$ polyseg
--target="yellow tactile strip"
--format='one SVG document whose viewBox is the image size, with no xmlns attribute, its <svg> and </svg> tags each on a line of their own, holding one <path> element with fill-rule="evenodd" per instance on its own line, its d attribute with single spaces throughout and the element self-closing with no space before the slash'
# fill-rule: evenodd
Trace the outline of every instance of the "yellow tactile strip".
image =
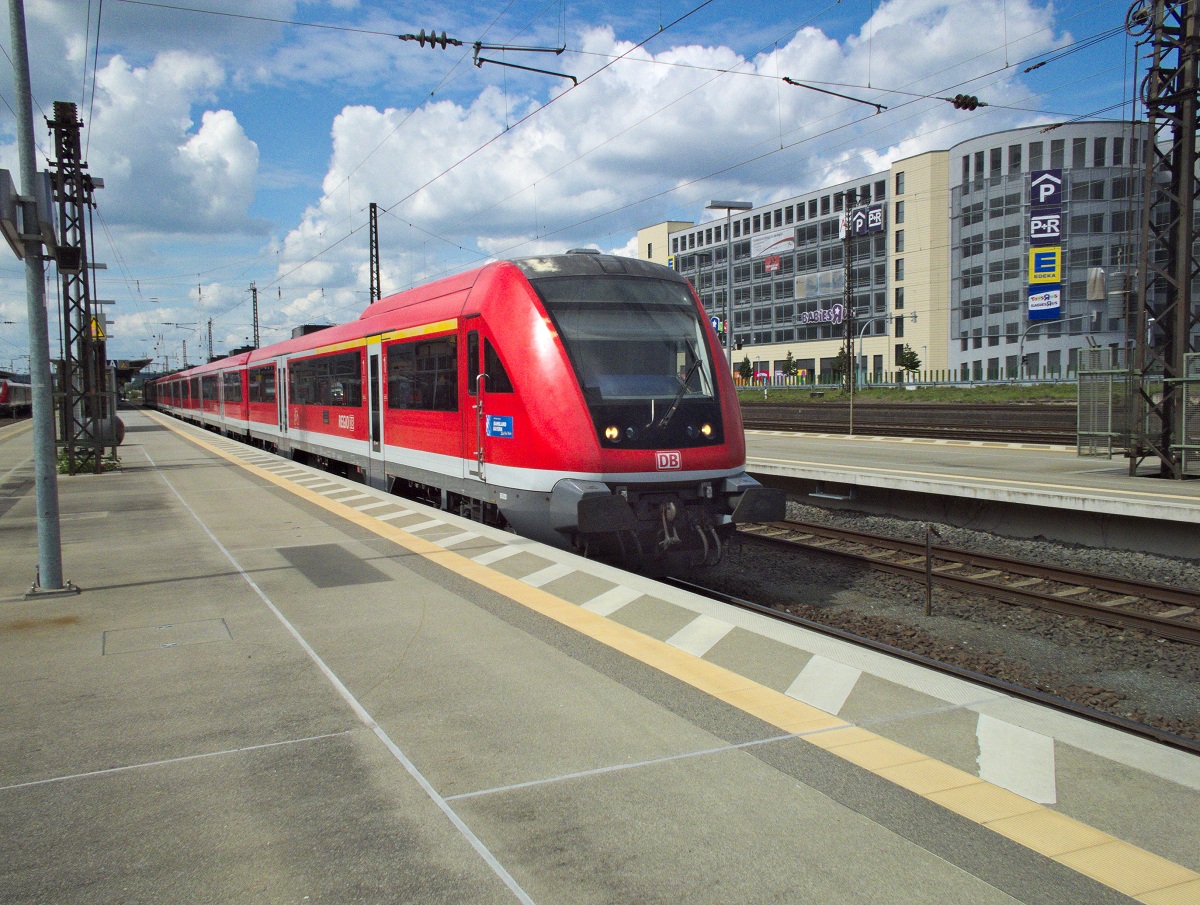
<svg viewBox="0 0 1200 905">
<path fill-rule="evenodd" d="M 1146 905 L 1196 905 L 1200 900 L 1200 874 L 878 735 L 670 645 L 591 612 L 308 489 L 194 436 L 167 419 L 151 416 L 181 436 L 301 498 L 433 562 L 787 732 L 890 781 Z"/>
</svg>

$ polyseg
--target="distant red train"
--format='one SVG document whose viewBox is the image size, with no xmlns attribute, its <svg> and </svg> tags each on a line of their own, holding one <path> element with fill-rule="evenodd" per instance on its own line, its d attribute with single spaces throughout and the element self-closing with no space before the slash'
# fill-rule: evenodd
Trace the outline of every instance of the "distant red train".
<svg viewBox="0 0 1200 905">
<path fill-rule="evenodd" d="M 0 382 L 0 416 L 9 417 L 30 414 L 32 407 L 32 389 L 30 383 L 19 382 L 10 377 L 1 377 Z"/>
<path fill-rule="evenodd" d="M 497 262 L 377 301 L 354 321 L 160 378 L 148 390 L 148 402 L 167 412 L 266 448 L 358 477 L 369 484 L 552 544 L 640 566 L 716 563 L 735 523 L 782 519 L 784 498 L 745 473 L 745 440 L 738 401 L 717 340 L 689 283 L 668 267 L 584 251 L 562 255 Z"/>
</svg>

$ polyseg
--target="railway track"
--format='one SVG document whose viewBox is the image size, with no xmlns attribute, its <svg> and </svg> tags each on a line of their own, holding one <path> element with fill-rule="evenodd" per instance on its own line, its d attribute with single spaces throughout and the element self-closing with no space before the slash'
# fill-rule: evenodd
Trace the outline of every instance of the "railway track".
<svg viewBox="0 0 1200 905">
<path fill-rule="evenodd" d="M 809 549 L 853 559 L 883 571 L 1009 603 L 1034 606 L 1061 614 L 1081 616 L 1112 627 L 1133 628 L 1176 641 L 1200 645 L 1200 592 L 1106 575 L 1101 575 L 938 545 L 926 544 L 804 522 L 787 521 L 744 527 L 742 533 L 760 540 L 793 548 Z"/>
<path fill-rule="evenodd" d="M 853 433 L 871 435 L 1072 445 L 1076 442 L 1076 407 L 1072 404 L 1013 405 L 1006 404 L 907 403 L 893 405 L 857 404 L 854 409 Z M 742 402 L 743 421 L 747 429 L 804 432 L 851 433 L 850 408 L 848 403 L 778 403 Z"/>
</svg>

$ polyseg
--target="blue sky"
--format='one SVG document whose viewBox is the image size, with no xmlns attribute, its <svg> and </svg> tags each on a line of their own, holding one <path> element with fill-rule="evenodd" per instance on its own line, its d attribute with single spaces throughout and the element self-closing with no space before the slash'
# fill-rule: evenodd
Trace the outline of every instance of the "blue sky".
<svg viewBox="0 0 1200 905">
<path fill-rule="evenodd" d="M 341 322 L 356 317 L 368 301 L 367 206 L 379 204 L 383 289 L 393 291 L 487 261 L 587 246 L 633 254 L 636 229 L 666 219 L 703 220 L 708 199 L 734 197 L 762 203 L 876 171 L 895 159 L 1013 126 L 1080 116 L 1128 117 L 1136 48 L 1122 30 L 1128 3 L 1025 0 L 745 3 L 730 0 L 630 2 L 388 3 L 366 0 L 26 0 L 38 142 L 50 147 L 41 119 L 58 99 L 79 103 L 91 174 L 105 179 L 96 214 L 97 297 L 115 299 L 109 357 L 146 357 L 200 360 L 210 317 L 216 353 L 244 343 L 251 334 L 250 282 L 259 286 L 262 341 L 282 338 L 297 323 Z M 24 289 L 19 261 L 0 262 L 0 322 L 0 369 L 27 354 Z M 0 167 L 17 171 L 12 76 L 3 62 Z M 471 61 L 474 43 L 567 48 L 561 55 L 490 49 L 481 56 L 574 76 L 579 81 Z M 444 32 L 467 46 L 435 49 L 396 39 L 422 30 Z M 880 114 L 864 104 L 786 85 L 784 75 L 889 107 Z M 968 114 L 937 98 L 974 93 L 988 104 Z"/>
</svg>

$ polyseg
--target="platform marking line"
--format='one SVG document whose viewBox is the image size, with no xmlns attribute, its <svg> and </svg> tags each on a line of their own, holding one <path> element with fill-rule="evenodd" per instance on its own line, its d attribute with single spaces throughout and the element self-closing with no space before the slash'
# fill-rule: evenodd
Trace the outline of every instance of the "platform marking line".
<svg viewBox="0 0 1200 905">
<path fill-rule="evenodd" d="M 362 724 L 371 730 L 498 877 L 523 904 L 534 905 L 533 900 L 447 802 L 363 706 L 287 618 L 275 605 L 257 583 L 189 505 L 161 469 L 159 475 L 209 538 L 267 607 L 349 706 Z M 259 469 L 235 456 L 222 456 L 244 468 Z M 336 503 L 307 490 L 312 496 L 312 502 Z M 221 451 L 215 447 L 189 437 L 192 441 L 221 455 Z M 143 453 L 157 469 L 148 452 L 143 448 Z M 263 473 L 270 479 L 275 477 L 269 473 Z"/>
<path fill-rule="evenodd" d="M 0 792 L 16 790 L 44 785 L 105 776 L 136 770 L 176 764 L 208 758 L 232 755 L 335 738 L 361 732 L 361 728 L 294 739 L 290 739 L 210 752 L 187 755 L 147 762 L 126 765 L 81 773 L 58 776 L 0 787 Z"/>
<path fill-rule="evenodd" d="M 362 505 L 356 505 L 354 508 L 359 511 L 363 512 L 374 509 L 394 505 L 393 501 L 387 500 L 376 500 L 378 501 Z"/>
<path fill-rule="evenodd" d="M 698 757 L 704 757 L 795 739 L 798 735 L 789 733 L 722 746 L 678 753 L 636 762 L 617 764 L 496 787 L 455 794 L 447 797 L 447 801 L 466 799 L 552 784 L 560 782 L 658 765 Z"/>
<path fill-rule="evenodd" d="M 1060 485 L 1029 481 L 973 476 L 974 480 L 994 484 L 1038 488 L 1063 494 L 1073 491 L 1089 494 L 1106 494 L 1144 498 L 1184 505 L 1196 505 L 1196 500 L 1185 496 L 1158 494 L 1146 492 L 1115 489 L 1101 489 L 1070 485 Z M 839 466 L 824 462 L 814 462 L 802 460 L 765 457 L 756 457 L 747 460 L 749 465 L 755 462 L 837 469 L 844 473 L 852 475 L 861 471 L 887 475 L 898 475 L 921 478 L 934 479 L 934 483 L 941 485 L 951 485 L 955 483 L 943 474 L 866 466 Z"/>
<path fill-rule="evenodd" d="M 470 531 L 464 531 L 464 532 L 444 538 L 437 539 L 435 542 L 440 546 L 445 548 L 476 539 L 480 537 L 478 533 Z"/>
<path fill-rule="evenodd" d="M 380 520 L 385 521 L 419 515 L 420 513 L 409 509 L 403 508 L 399 511 L 371 517 Z M 396 505 L 400 505 L 397 501 Z"/>
<path fill-rule="evenodd" d="M 861 676 L 861 670 L 814 653 L 784 694 L 833 714 L 839 713 Z"/>
<path fill-rule="evenodd" d="M 967 773 L 710 662 L 494 570 L 254 466 L 234 456 L 225 456 L 208 442 L 171 425 L 179 435 L 307 501 L 429 560 L 464 578 L 577 631 L 759 719 L 885 779 L 1113 889 L 1149 905 L 1171 901 L 1173 893 L 1200 882 L 1200 874 Z M 1058 841 L 1063 832 L 1076 843 L 1065 852 Z"/>
<path fill-rule="evenodd" d="M 555 563 L 521 578 L 522 582 L 532 587 L 538 588 L 578 571 L 574 566 L 562 563 Z"/>
<path fill-rule="evenodd" d="M 626 586 L 616 586 L 581 605 L 585 609 L 602 616 L 608 616 L 614 613 L 629 603 L 643 596 L 642 592 Z"/>
<path fill-rule="evenodd" d="M 1031 800 L 1046 804 L 1054 804 L 1057 800 L 1054 743 L 1052 738 L 985 714 L 979 714 L 976 733 L 979 745 L 978 764 L 980 777 Z"/>
<path fill-rule="evenodd" d="M 702 657 L 734 628 L 732 624 L 708 615 L 699 615 L 669 638 L 665 642 L 697 657 Z"/>
<path fill-rule="evenodd" d="M 518 546 L 501 546 L 494 550 L 488 551 L 473 558 L 475 562 L 484 565 L 489 565 L 523 552 Z"/>
</svg>

